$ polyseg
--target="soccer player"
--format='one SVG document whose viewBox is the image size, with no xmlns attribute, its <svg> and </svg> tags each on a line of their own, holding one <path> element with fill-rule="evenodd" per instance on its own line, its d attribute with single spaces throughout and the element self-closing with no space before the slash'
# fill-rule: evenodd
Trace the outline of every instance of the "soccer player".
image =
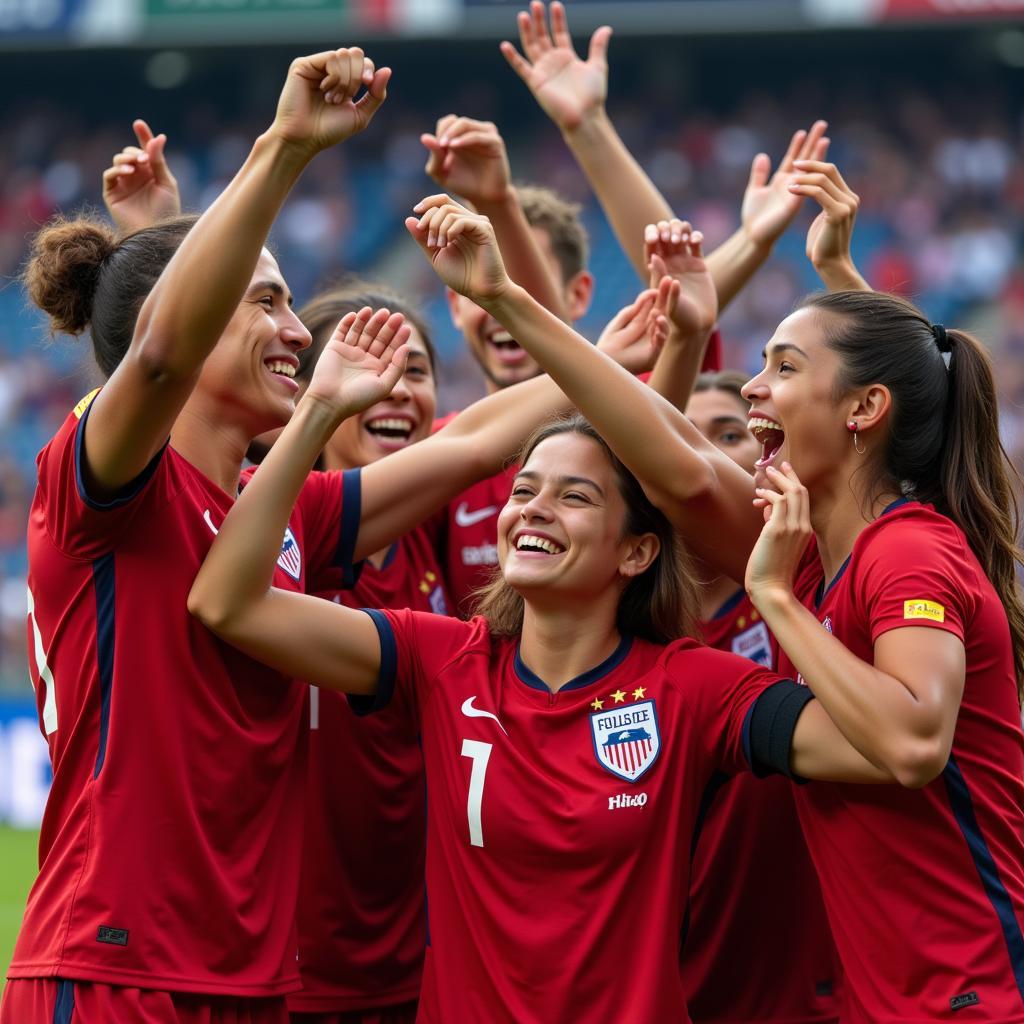
<svg viewBox="0 0 1024 1024">
<path fill-rule="evenodd" d="M 1000 444 L 991 362 L 979 342 L 964 332 L 945 329 L 899 298 L 870 292 L 846 291 L 812 297 L 781 324 L 766 348 L 766 367 L 744 390 L 752 404 L 750 428 L 762 445 L 754 492 L 748 476 L 667 403 L 545 315 L 501 307 L 502 320 L 587 414 L 701 558 L 717 572 L 740 579 L 783 652 L 780 665 L 807 685 L 850 741 L 875 765 L 902 783 L 901 789 L 867 789 L 821 783 L 796 789 L 797 805 L 844 970 L 843 1020 L 858 1024 L 945 1020 L 1024 1021 L 1024 751 L 1019 700 L 1024 648 L 1024 610 L 1015 577 L 1017 522 L 1010 470 Z"/>
<path fill-rule="evenodd" d="M 502 572 L 482 602 L 482 617 L 468 622 L 405 611 L 370 614 L 274 589 L 268 552 L 309 467 L 354 403 L 340 365 L 345 346 L 332 343 L 335 362 L 320 361 L 307 395 L 215 541 L 190 595 L 188 607 L 225 640 L 287 672 L 357 696 L 355 705 L 367 711 L 399 700 L 422 730 L 429 795 L 427 871 L 431 937 L 420 1008 L 420 1021 L 484 1020 L 498 1024 L 562 1020 L 648 1024 L 687 1019 L 675 950 L 686 901 L 688 853 L 702 792 L 716 771 L 754 768 L 880 782 L 891 780 L 848 745 L 807 691 L 749 662 L 682 639 L 695 606 L 694 582 L 666 522 L 588 424 L 576 419 L 551 423 L 531 438 L 498 529 Z M 505 277 L 487 220 L 439 197 L 417 207 L 423 216 L 407 223 L 442 278 L 505 316 L 507 302 L 527 315 L 555 319 Z M 380 374 L 394 357 L 392 346 L 375 349 Z"/>
</svg>

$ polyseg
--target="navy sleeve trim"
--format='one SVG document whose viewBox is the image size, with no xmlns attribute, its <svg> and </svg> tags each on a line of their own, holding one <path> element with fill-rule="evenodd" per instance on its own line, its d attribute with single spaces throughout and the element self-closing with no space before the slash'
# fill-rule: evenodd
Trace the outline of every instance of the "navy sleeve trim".
<svg viewBox="0 0 1024 1024">
<path fill-rule="evenodd" d="M 334 561 L 334 565 L 342 569 L 342 587 L 350 590 L 356 585 L 362 570 L 362 562 L 353 565 L 354 552 L 358 536 L 361 519 L 361 469 L 345 470 L 343 476 L 342 509 L 340 535 Z"/>
<path fill-rule="evenodd" d="M 136 478 L 117 491 L 113 497 L 104 502 L 96 500 L 88 494 L 83 473 L 84 443 L 85 426 L 93 406 L 91 402 L 84 412 L 77 426 L 75 441 L 75 473 L 77 490 L 82 501 L 90 508 L 97 511 L 108 511 L 128 504 L 138 496 L 155 473 L 169 443 L 169 438 Z"/>
<path fill-rule="evenodd" d="M 801 713 L 814 696 L 808 687 L 799 685 L 790 680 L 783 680 L 769 687 L 757 698 L 748 712 L 743 727 L 744 750 L 753 773 L 760 778 L 775 773 L 797 779 L 792 773 L 790 763 L 793 735 Z"/>
<path fill-rule="evenodd" d="M 389 620 L 383 612 L 373 609 L 362 609 L 372 620 L 377 630 L 381 647 L 381 656 L 377 690 L 374 695 L 348 694 L 348 701 L 351 709 L 357 716 L 364 716 L 386 708 L 393 696 L 397 671 L 397 646 L 393 629 Z"/>
</svg>

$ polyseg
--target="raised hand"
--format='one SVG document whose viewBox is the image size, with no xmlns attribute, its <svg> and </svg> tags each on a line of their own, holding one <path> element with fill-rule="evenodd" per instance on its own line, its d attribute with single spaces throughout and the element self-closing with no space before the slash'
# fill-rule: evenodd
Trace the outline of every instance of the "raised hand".
<svg viewBox="0 0 1024 1024">
<path fill-rule="evenodd" d="M 147 227 L 161 220 L 179 215 L 181 210 L 178 185 L 165 160 L 164 149 L 167 139 L 165 134 L 154 136 L 146 121 L 138 119 L 132 122 L 139 146 L 128 146 L 113 157 L 112 164 L 103 174 L 102 187 L 104 204 L 118 229 L 125 234 Z"/>
<path fill-rule="evenodd" d="M 291 64 L 278 104 L 276 115 L 270 130 L 279 137 L 312 155 L 363 130 L 384 101 L 391 68 L 375 69 L 374 63 L 357 46 L 323 52 L 296 59 Z M 364 86 L 366 91 L 357 101 L 356 96 Z"/>
<path fill-rule="evenodd" d="M 815 160 L 797 160 L 795 164 L 795 174 L 788 188 L 793 194 L 814 199 L 822 208 L 812 223 L 807 236 L 806 255 L 830 290 L 848 289 L 869 291 L 869 286 L 855 269 L 851 253 L 851 244 L 854 225 L 860 201 L 858 196 L 851 190 L 834 164 Z"/>
<path fill-rule="evenodd" d="M 813 532 L 810 519 L 810 505 L 808 493 L 789 463 L 783 462 L 780 470 L 770 465 L 766 471 L 768 487 L 756 487 L 754 504 L 763 507 L 765 524 L 749 558 L 745 576 L 745 588 L 754 600 L 772 595 L 790 595 L 792 591 L 795 574 Z"/>
<path fill-rule="evenodd" d="M 597 347 L 634 375 L 652 370 L 668 334 L 668 321 L 663 313 L 655 309 L 656 289 L 643 290 L 633 302 L 618 312 L 605 328 L 597 342 Z"/>
<path fill-rule="evenodd" d="M 400 313 L 389 314 L 387 309 L 375 310 L 365 307 L 357 313 L 345 314 L 325 346 L 316 364 L 306 397 L 322 402 L 336 409 L 344 409 L 347 415 L 356 414 L 389 396 L 404 371 L 411 329 Z"/>
<path fill-rule="evenodd" d="M 649 269 L 651 286 L 657 290 L 656 308 L 666 316 L 680 335 L 689 336 L 708 333 L 714 326 L 718 312 L 717 295 L 713 279 L 704 259 L 702 233 L 693 229 L 689 222 L 673 219 L 646 226 L 644 234 L 645 257 Z"/>
<path fill-rule="evenodd" d="M 519 12 L 517 19 L 520 39 L 525 59 L 508 40 L 501 43 L 500 48 L 507 61 L 527 86 L 545 112 L 563 132 L 575 129 L 591 114 L 603 109 L 607 92 L 607 51 L 612 29 L 607 26 L 598 27 L 591 37 L 587 60 L 583 60 L 576 54 L 569 32 L 563 3 L 554 0 L 550 6 L 551 29 L 549 33 L 543 2 L 532 0 L 529 12 Z"/>
<path fill-rule="evenodd" d="M 457 292 L 475 300 L 497 298 L 508 288 L 510 282 L 501 257 L 492 226 L 486 217 L 469 211 L 444 193 L 425 198 L 412 209 L 421 216 L 406 218 L 405 225 L 443 282 Z"/>
<path fill-rule="evenodd" d="M 752 163 L 748 185 L 744 195 L 741 211 L 741 222 L 746 233 L 755 244 L 771 246 L 793 221 L 801 205 L 802 196 L 788 189 L 795 176 L 795 161 L 800 160 L 824 160 L 830 141 L 824 134 L 828 123 L 820 119 L 814 123 L 809 131 L 799 130 L 793 136 L 789 147 L 774 174 L 770 174 L 772 162 L 766 153 L 757 154 Z"/>
<path fill-rule="evenodd" d="M 430 152 L 425 171 L 445 192 L 458 194 L 478 207 L 503 201 L 509 192 L 511 174 L 505 144 L 495 124 L 449 114 L 439 120 L 434 134 L 424 133 L 419 137 Z"/>
</svg>

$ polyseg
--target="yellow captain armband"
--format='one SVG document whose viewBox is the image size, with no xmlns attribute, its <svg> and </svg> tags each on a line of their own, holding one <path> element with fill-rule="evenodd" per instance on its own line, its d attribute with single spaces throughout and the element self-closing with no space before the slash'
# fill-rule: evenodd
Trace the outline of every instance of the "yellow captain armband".
<svg viewBox="0 0 1024 1024">
<path fill-rule="evenodd" d="M 918 599 L 904 601 L 904 620 L 925 619 L 937 622 L 944 622 L 945 616 L 945 610 L 943 605 L 927 600 Z"/>
<path fill-rule="evenodd" d="M 99 392 L 101 388 L 95 388 L 80 400 L 74 408 L 73 413 L 76 418 L 80 419 L 88 407 Z"/>
</svg>

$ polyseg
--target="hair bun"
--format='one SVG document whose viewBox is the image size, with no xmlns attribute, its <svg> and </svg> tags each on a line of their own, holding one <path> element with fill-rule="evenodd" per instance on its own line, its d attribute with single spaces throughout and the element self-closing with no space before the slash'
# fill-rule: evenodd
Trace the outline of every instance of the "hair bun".
<svg viewBox="0 0 1024 1024">
<path fill-rule="evenodd" d="M 100 271 L 104 262 L 117 248 L 117 237 L 112 229 L 102 222 L 85 218 L 71 220 L 61 217 L 49 223 L 33 239 L 31 256 L 24 275 L 25 284 L 32 301 L 49 316 L 52 331 L 79 335 L 89 324 Z"/>
</svg>

